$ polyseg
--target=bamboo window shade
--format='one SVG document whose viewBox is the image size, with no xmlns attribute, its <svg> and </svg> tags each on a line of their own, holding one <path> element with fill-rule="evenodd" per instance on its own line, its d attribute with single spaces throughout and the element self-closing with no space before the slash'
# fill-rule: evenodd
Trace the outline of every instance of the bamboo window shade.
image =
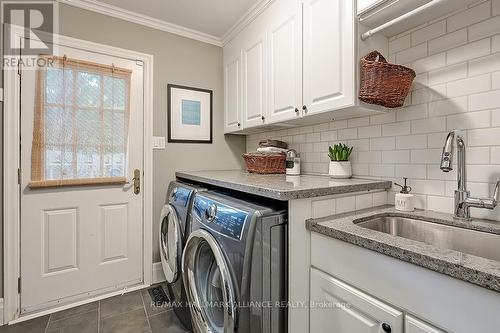
<svg viewBox="0 0 500 333">
<path fill-rule="evenodd" d="M 35 106 L 31 164 L 31 182 L 27 185 L 31 188 L 90 185 L 113 185 L 126 183 L 128 136 L 130 109 L 130 85 L 132 72 L 127 69 L 64 57 L 40 56 L 46 58 L 48 66 L 37 69 L 36 78 Z"/>
</svg>

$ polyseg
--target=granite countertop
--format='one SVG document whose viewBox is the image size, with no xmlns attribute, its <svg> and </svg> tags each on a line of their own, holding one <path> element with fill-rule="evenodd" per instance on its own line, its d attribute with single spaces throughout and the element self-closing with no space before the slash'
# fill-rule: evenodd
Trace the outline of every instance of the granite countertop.
<svg viewBox="0 0 500 333">
<path fill-rule="evenodd" d="M 284 201 L 296 199 L 316 197 L 337 194 L 380 189 L 383 190 L 389 189 L 393 184 L 389 181 L 374 180 L 351 178 L 353 179 L 333 179 L 327 176 L 313 175 L 287 176 L 283 174 L 277 174 L 265 175 L 249 173 L 243 170 L 231 170 L 227 171 L 201 171 L 177 172 L 175 177 L 182 179 L 252 194 L 256 195 Z"/>
<path fill-rule="evenodd" d="M 317 219 L 310 219 L 306 221 L 306 225 L 309 230 L 356 245 L 414 264 L 496 291 L 500 293 L 500 262 L 452 250 L 437 247 L 420 242 L 372 230 L 356 225 L 356 223 L 375 215 L 384 215 L 405 217 L 422 220 L 496 234 L 500 234 L 500 222 L 476 219 L 469 221 L 461 221 L 454 219 L 452 215 L 448 214 L 419 210 L 409 213 L 397 211 L 393 206 L 384 206 Z"/>
</svg>

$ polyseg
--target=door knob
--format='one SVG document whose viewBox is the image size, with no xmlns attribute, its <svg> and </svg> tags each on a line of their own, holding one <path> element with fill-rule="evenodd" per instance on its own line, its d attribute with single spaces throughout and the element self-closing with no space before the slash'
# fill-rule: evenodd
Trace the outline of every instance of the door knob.
<svg viewBox="0 0 500 333">
<path fill-rule="evenodd" d="M 306 104 L 305 106 L 304 104 L 302 108 L 306 113 L 308 111 L 307 108 Z"/>
<path fill-rule="evenodd" d="M 134 188 L 134 192 L 137 196 L 140 192 L 140 173 L 141 173 L 139 169 L 135 169 L 134 172 L 133 184 Z"/>
<path fill-rule="evenodd" d="M 389 324 L 385 323 L 383 323 L 382 326 L 383 331 L 386 333 L 391 333 L 392 331 L 391 326 Z"/>
<path fill-rule="evenodd" d="M 265 118 L 264 115 L 263 117 L 262 115 L 261 118 L 264 122 Z"/>
<path fill-rule="evenodd" d="M 295 108 L 295 113 L 299 113 L 299 109 L 297 108 Z"/>
</svg>

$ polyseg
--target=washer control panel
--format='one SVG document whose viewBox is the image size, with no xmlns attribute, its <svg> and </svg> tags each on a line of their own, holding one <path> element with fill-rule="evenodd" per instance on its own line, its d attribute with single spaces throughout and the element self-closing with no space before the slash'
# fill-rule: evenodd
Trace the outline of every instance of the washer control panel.
<svg viewBox="0 0 500 333">
<path fill-rule="evenodd" d="M 231 238 L 238 240 L 241 240 L 241 238 L 246 221 L 249 217 L 248 213 L 226 205 L 217 202 L 202 196 L 197 196 L 195 200 L 194 207 L 195 214 L 199 216 L 201 223 L 203 224 L 212 230 Z"/>
</svg>

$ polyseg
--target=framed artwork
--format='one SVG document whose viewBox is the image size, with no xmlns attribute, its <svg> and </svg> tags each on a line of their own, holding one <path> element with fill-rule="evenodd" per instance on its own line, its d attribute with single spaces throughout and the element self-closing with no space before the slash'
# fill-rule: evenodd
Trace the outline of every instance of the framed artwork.
<svg viewBox="0 0 500 333">
<path fill-rule="evenodd" d="M 168 142 L 175 143 L 212 143 L 213 137 L 213 91 L 209 90 L 171 84 L 167 84 L 167 106 L 168 128 Z"/>
</svg>

